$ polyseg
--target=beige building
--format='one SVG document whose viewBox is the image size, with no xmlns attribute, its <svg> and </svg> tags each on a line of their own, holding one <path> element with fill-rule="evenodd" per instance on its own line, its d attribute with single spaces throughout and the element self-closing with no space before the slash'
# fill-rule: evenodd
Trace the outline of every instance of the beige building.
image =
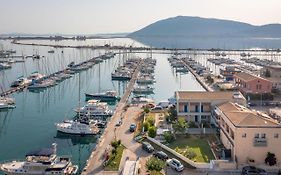
<svg viewBox="0 0 281 175">
<path fill-rule="evenodd" d="M 232 160 L 237 162 L 237 165 L 240 167 L 248 164 L 250 159 L 255 161 L 250 163 L 259 166 L 265 166 L 264 162 L 268 152 L 275 153 L 277 160 L 277 166 L 281 166 L 281 147 L 280 149 L 281 141 L 281 125 L 277 122 L 266 115 L 258 112 L 249 110 L 249 109 L 234 103 L 229 102 L 218 106 L 215 111 L 219 122 L 220 128 L 220 137 L 222 142 L 226 149 L 230 150 L 231 154 Z"/>
<path fill-rule="evenodd" d="M 176 100 L 176 104 L 177 112 L 179 117 L 185 117 L 187 121 L 193 121 L 198 123 L 205 122 L 213 122 L 213 118 L 211 117 L 212 111 L 213 108 L 217 105 L 222 104 L 226 102 L 231 102 L 238 103 L 242 105 L 246 105 L 246 100 L 243 95 L 239 92 L 218 91 L 212 92 L 189 91 L 188 91 L 176 91 L 175 94 Z"/>
<path fill-rule="evenodd" d="M 271 65 L 270 66 L 266 66 L 261 69 L 260 71 L 260 75 L 264 77 L 265 75 L 266 77 L 266 71 L 268 71 L 270 76 L 270 77 L 277 78 L 281 78 L 281 66 Z"/>
</svg>

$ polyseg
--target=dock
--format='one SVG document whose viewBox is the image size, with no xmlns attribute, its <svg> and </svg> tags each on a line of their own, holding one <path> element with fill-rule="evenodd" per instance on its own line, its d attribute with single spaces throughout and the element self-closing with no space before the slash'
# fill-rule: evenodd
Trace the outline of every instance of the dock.
<svg viewBox="0 0 281 175">
<path fill-rule="evenodd" d="M 17 87 L 11 88 L 1 93 L 0 92 L 0 96 L 6 96 L 12 94 L 16 92 L 20 92 L 27 88 L 30 84 L 23 84 L 25 85 L 21 85 Z M 57 74 L 59 74 L 66 71 L 71 70 L 69 69 L 71 68 L 67 67 L 65 69 L 58 71 L 54 73 L 50 74 L 43 78 L 36 81 L 40 81 L 49 79 L 53 77 Z M 96 59 L 100 58 L 104 55 L 100 55 L 100 56 L 95 57 L 82 62 L 78 63 L 74 65 L 73 66 L 73 67 L 78 66 L 82 66 L 80 65 L 88 63 L 92 62 L 94 64 L 100 64 L 98 63 L 94 63 Z M 76 71 L 75 73 L 77 73 Z"/>
<path fill-rule="evenodd" d="M 102 135 L 101 136 L 95 148 L 87 161 L 87 163 L 82 173 L 82 175 L 97 174 L 101 173 L 103 171 L 103 167 L 104 155 L 106 149 L 110 144 L 112 140 L 116 137 L 116 129 L 115 124 L 120 120 L 122 115 L 124 112 L 124 108 L 126 107 L 128 99 L 133 89 L 133 88 L 138 76 L 138 74 L 143 63 L 141 59 L 137 67 L 134 72 L 132 77 L 126 89 L 124 94 L 119 102 L 113 115 L 108 123 L 106 128 Z"/>
<path fill-rule="evenodd" d="M 199 83 L 206 91 L 210 92 L 215 91 L 207 85 L 203 80 L 201 76 L 200 78 L 200 75 L 199 75 L 186 63 L 187 62 L 183 60 L 183 62 L 186 67 L 189 71 L 189 73 L 190 71 Z"/>
</svg>

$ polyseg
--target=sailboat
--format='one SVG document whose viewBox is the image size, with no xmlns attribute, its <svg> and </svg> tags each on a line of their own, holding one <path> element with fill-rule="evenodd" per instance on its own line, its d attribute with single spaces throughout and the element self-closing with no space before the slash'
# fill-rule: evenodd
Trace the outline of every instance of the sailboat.
<svg viewBox="0 0 281 175">
<path fill-rule="evenodd" d="M 56 123 L 55 125 L 57 129 L 58 132 L 67 133 L 65 134 L 82 135 L 95 135 L 99 133 L 99 128 L 93 123 L 89 120 L 81 120 L 80 116 L 78 119 L 74 120 L 66 120 L 60 123 Z M 80 105 L 80 72 L 79 74 L 79 107 Z"/>
<path fill-rule="evenodd" d="M 105 102 L 115 102 L 115 101 L 120 99 L 120 97 L 118 96 L 116 91 L 110 90 L 104 92 L 100 92 L 100 65 L 99 63 L 98 69 L 99 83 L 98 81 L 99 86 L 98 93 L 85 93 L 86 99 L 87 101 L 91 99 L 100 100 L 98 101 Z"/>
</svg>

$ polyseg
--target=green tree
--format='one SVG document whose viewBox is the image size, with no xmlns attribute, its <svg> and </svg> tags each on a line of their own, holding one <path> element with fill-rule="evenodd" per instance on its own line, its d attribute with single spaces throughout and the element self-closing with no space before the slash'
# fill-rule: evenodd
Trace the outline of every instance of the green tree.
<svg viewBox="0 0 281 175">
<path fill-rule="evenodd" d="M 147 121 L 143 123 L 143 125 L 144 131 L 148 131 L 148 129 L 150 126 L 150 125 Z"/>
<path fill-rule="evenodd" d="M 152 157 L 148 159 L 146 163 L 146 168 L 151 171 L 158 171 L 158 172 L 162 170 L 165 166 L 165 162 L 155 157 Z"/>
<path fill-rule="evenodd" d="M 173 127 L 176 133 L 178 132 L 182 134 L 184 134 L 186 130 L 186 129 L 188 126 L 188 125 L 184 118 L 179 118 L 175 124 L 174 123 Z"/>
<path fill-rule="evenodd" d="M 177 113 L 176 108 L 174 105 L 172 108 L 171 106 L 168 110 L 168 116 L 167 114 L 166 119 L 168 122 L 172 122 L 176 120 L 177 118 Z"/>
<path fill-rule="evenodd" d="M 149 126 L 148 132 L 148 136 L 154 138 L 156 135 L 156 127 L 155 126 L 151 126 L 150 128 Z"/>
<path fill-rule="evenodd" d="M 149 115 L 149 116 L 146 117 L 146 121 L 148 122 L 150 126 L 154 126 L 155 122 L 155 120 L 154 116 Z"/>
</svg>

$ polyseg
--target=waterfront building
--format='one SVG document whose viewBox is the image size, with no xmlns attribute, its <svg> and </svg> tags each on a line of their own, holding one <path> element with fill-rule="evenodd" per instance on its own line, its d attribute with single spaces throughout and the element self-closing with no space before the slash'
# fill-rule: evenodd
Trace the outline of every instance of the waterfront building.
<svg viewBox="0 0 281 175">
<path fill-rule="evenodd" d="M 280 166 L 281 160 L 281 153 L 280 149 L 281 139 L 281 124 L 274 120 L 265 114 L 255 111 L 249 109 L 235 103 L 229 102 L 216 106 L 215 113 L 217 117 L 220 128 L 220 137 L 221 141 L 228 152 L 231 152 L 231 160 L 236 162 L 239 168 L 246 165 L 252 165 L 261 166 L 265 168 L 269 168 L 265 163 L 265 159 L 267 156 L 268 152 L 275 154 L 277 161 L 277 166 L 281 167 Z"/>
<path fill-rule="evenodd" d="M 176 91 L 175 93 L 177 113 L 179 117 L 184 117 L 188 121 L 192 121 L 197 123 L 206 122 L 210 123 L 214 123 L 212 116 L 211 118 L 212 113 L 212 109 L 217 105 L 225 103 L 230 101 L 236 103 L 238 103 L 242 105 L 246 105 L 246 100 L 243 95 L 239 92 L 221 91 L 210 92 L 190 91 Z"/>
<path fill-rule="evenodd" d="M 262 94 L 271 93 L 272 87 L 272 82 L 264 78 L 253 75 L 248 73 L 242 72 L 239 73 L 236 73 L 234 76 L 234 82 L 236 86 L 244 95 L 251 94 Z"/>
<path fill-rule="evenodd" d="M 281 66 L 274 65 L 271 65 L 263 67 L 260 71 L 260 75 L 264 77 L 269 77 L 280 78 L 281 76 Z"/>
</svg>

